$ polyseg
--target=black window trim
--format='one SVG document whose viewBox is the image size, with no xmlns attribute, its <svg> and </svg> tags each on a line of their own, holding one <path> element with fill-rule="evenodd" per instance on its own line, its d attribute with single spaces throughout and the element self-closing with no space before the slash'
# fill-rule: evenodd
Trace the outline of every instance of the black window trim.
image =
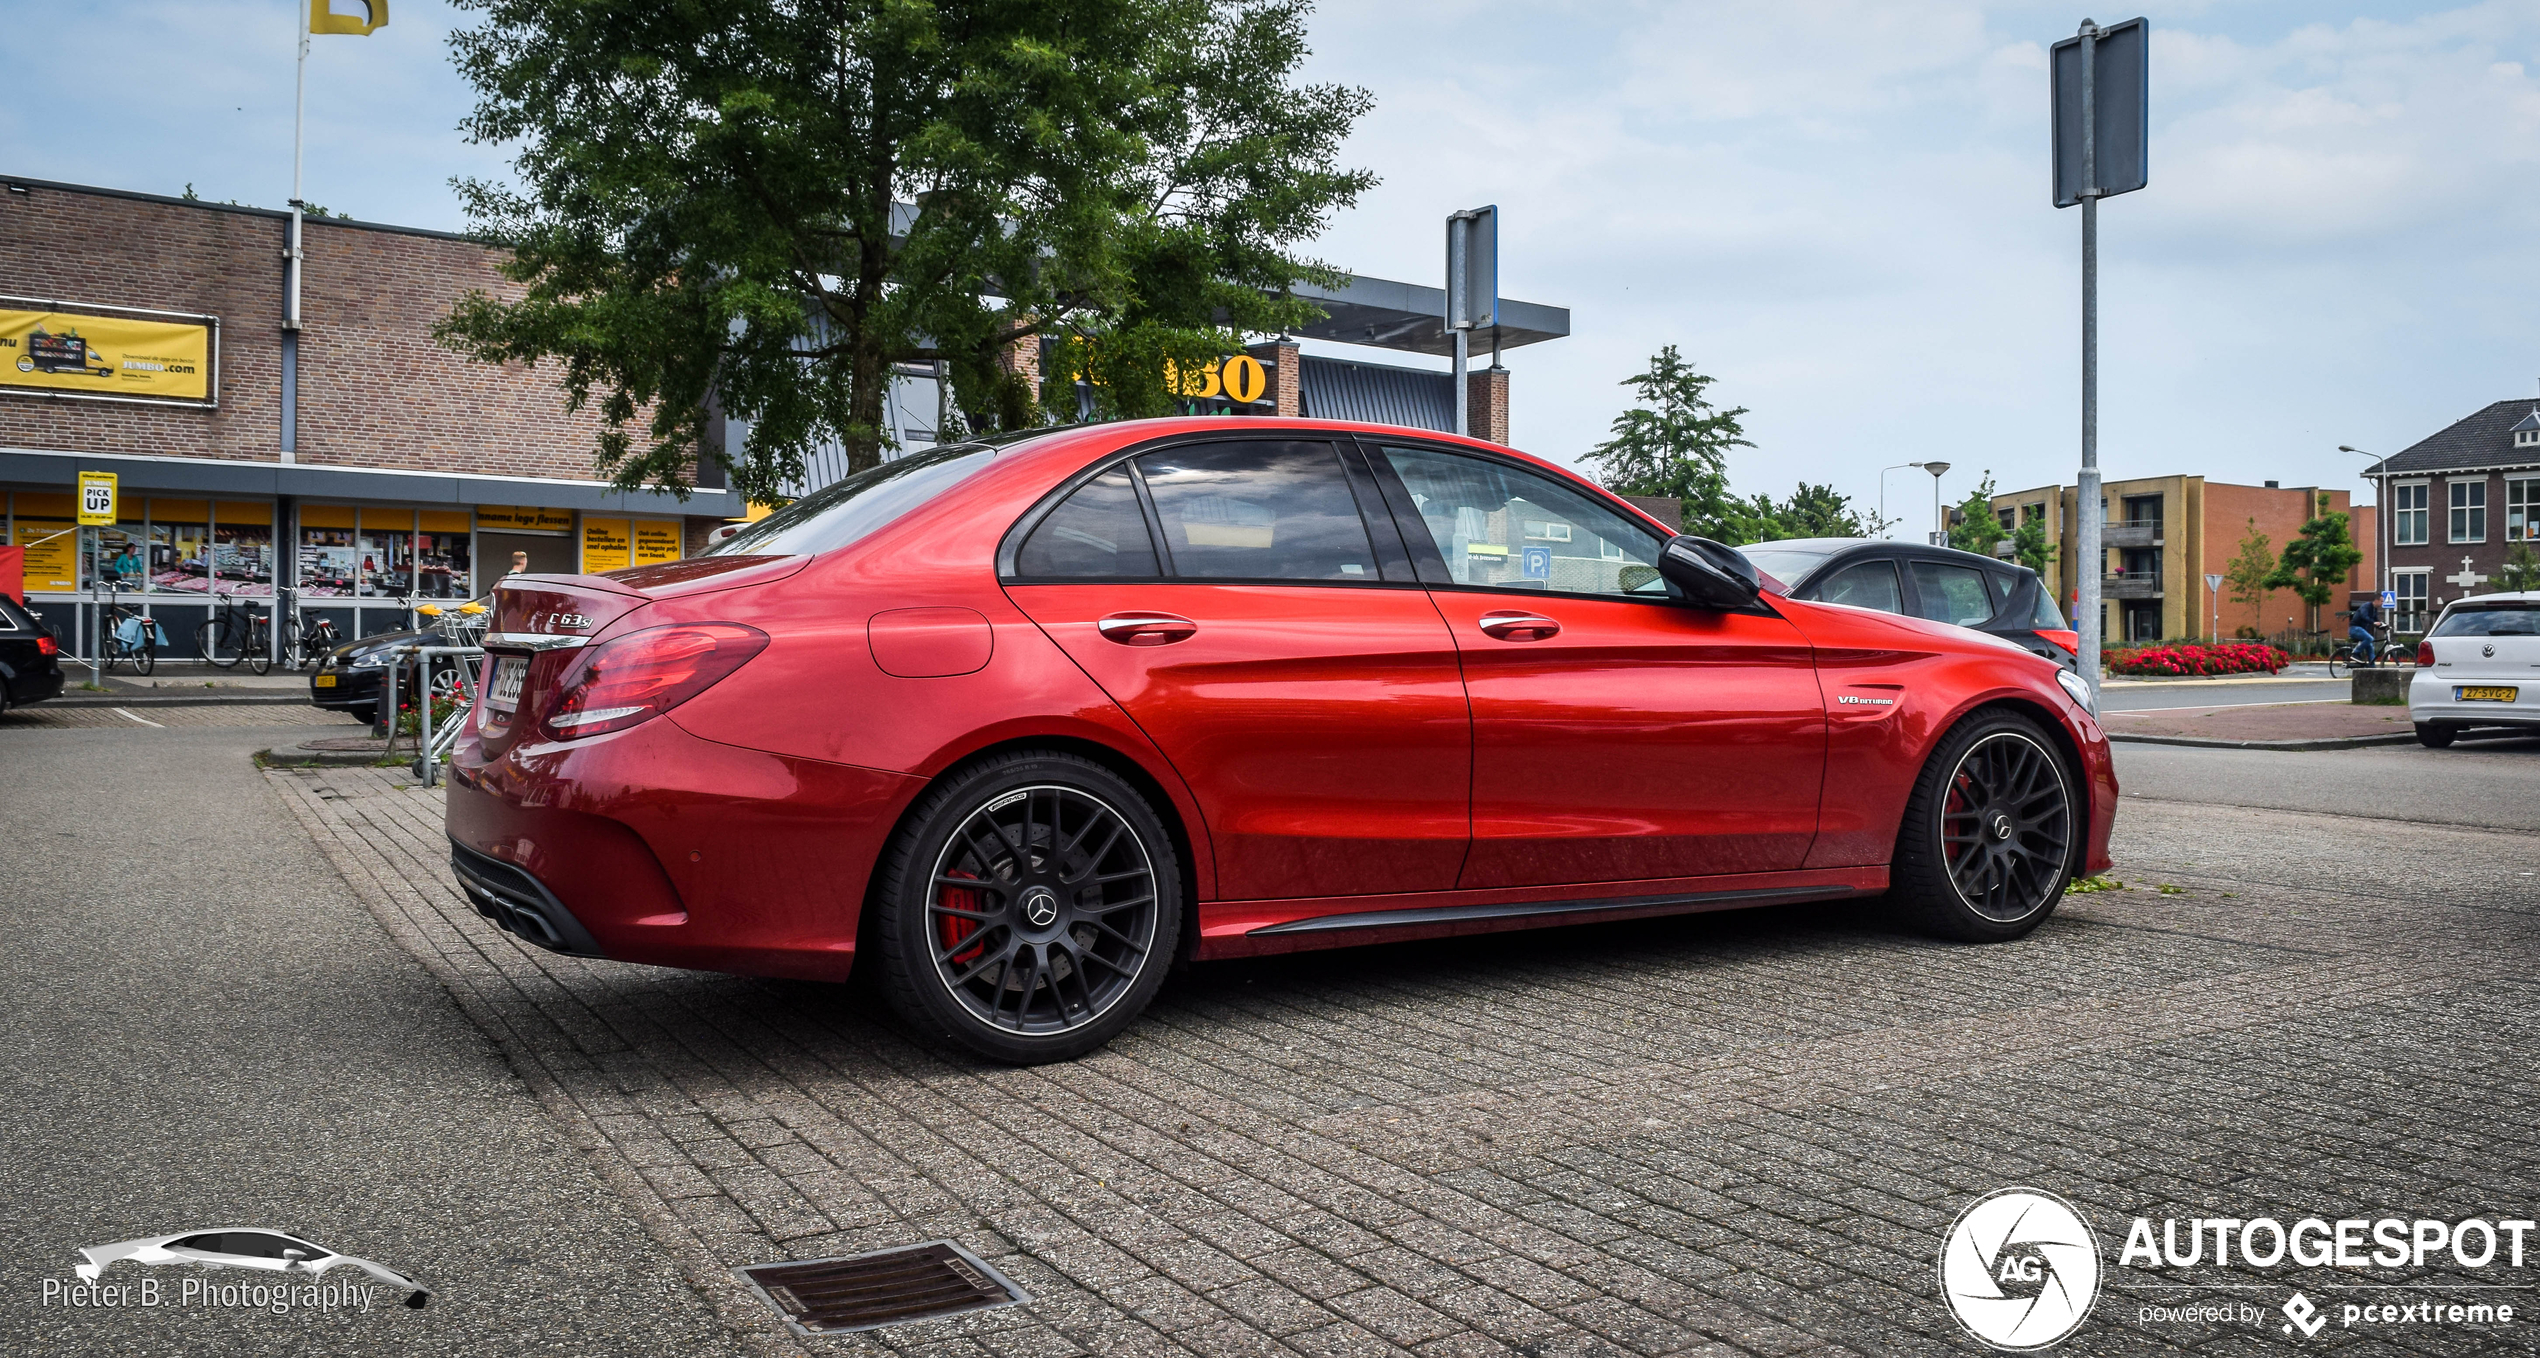
<svg viewBox="0 0 2540 1358">
<path fill-rule="evenodd" d="M 1421 589 L 1417 578 L 1393 579 L 1385 574 L 1390 559 L 1369 513 L 1351 456 L 1359 452 L 1347 431 L 1260 427 L 1163 436 L 1116 449 L 1064 479 L 1020 515 L 1000 541 L 995 560 L 999 584 L 1017 586 L 1107 584 L 1255 586 L 1358 589 Z M 1222 442 L 1318 442 L 1333 448 L 1366 532 L 1379 576 L 1364 580 L 1304 580 L 1282 577 L 1180 576 L 1138 459 L 1152 453 Z M 1125 463 L 1163 573 L 1159 575 L 1107 576 L 1025 576 L 1018 571 L 1020 548 L 1041 523 L 1081 487 Z M 1396 522 L 1397 552 L 1403 540 Z"/>
</svg>

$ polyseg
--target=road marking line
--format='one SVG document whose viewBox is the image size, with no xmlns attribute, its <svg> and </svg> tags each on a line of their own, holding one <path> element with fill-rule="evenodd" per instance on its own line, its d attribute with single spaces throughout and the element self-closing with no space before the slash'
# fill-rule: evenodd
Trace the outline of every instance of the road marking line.
<svg viewBox="0 0 2540 1358">
<path fill-rule="evenodd" d="M 143 726 L 159 729 L 166 729 L 160 724 L 143 718 L 127 709 L 119 707 L 113 711 Z"/>
</svg>

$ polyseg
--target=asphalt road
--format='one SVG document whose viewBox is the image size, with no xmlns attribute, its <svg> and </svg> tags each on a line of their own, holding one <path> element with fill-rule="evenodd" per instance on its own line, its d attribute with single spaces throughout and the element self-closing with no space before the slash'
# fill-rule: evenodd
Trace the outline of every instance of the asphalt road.
<svg viewBox="0 0 2540 1358">
<path fill-rule="evenodd" d="M 251 751 L 307 729 L 47 728 L 0 726 L 0 919 L 0 1051 L 0 1347 L 6 1354 L 717 1354 L 737 1351 L 692 1288 L 434 979 L 379 928 L 250 762 Z M 440 1294 L 421 1312 L 383 1294 L 369 1312 L 264 1312 L 191 1306 L 80 1310 L 44 1301 L 45 1280 L 70 1281 L 78 1247 L 224 1225 L 278 1228 L 407 1273 Z M 190 1270 L 116 1265 L 109 1282 L 156 1277 L 171 1295 Z"/>
<path fill-rule="evenodd" d="M 2181 747 L 2119 742 L 2113 747 L 2125 798 L 2215 807 L 2262 808 L 2355 819 L 2354 837 L 2416 861 L 2407 851 L 2407 825 L 2442 825 L 2540 831 L 2540 737 L 2465 741 L 2443 751 L 2408 745 L 2303 753 Z"/>
</svg>

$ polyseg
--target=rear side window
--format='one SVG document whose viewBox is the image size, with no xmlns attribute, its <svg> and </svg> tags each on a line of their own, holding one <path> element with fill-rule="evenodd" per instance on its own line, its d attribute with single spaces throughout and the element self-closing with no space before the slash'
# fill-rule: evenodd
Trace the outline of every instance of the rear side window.
<svg viewBox="0 0 2540 1358">
<path fill-rule="evenodd" d="M 1046 517 L 1025 542 L 1017 557 L 1016 573 L 1023 577 L 1124 578 L 1154 577 L 1161 574 L 1152 538 L 1125 464 L 1089 481 Z"/>
<path fill-rule="evenodd" d="M 1912 566 L 1921 617 L 1966 626 L 1980 625 L 1990 619 L 1994 610 L 1982 570 L 1943 562 L 1915 561 Z"/>
<path fill-rule="evenodd" d="M 1156 511 L 1174 575 L 1184 578 L 1377 582 L 1380 572 L 1335 445 L 1317 442 L 1243 441 L 1206 443 L 1147 454 L 1136 461 Z"/>
<path fill-rule="evenodd" d="M 2051 595 L 2041 582 L 2031 596 L 2030 628 L 2045 630 L 2069 630 L 2069 624 L 2062 615 Z"/>
<path fill-rule="evenodd" d="M 1899 579 L 1894 562 L 1884 560 L 1869 560 L 1846 566 L 1834 572 L 1815 591 L 1813 596 L 1819 601 L 1872 609 L 1895 614 L 1904 613 Z"/>
<path fill-rule="evenodd" d="M 995 450 L 975 444 L 945 446 L 915 453 L 854 474 L 801 498 L 701 553 L 705 555 L 809 555 L 835 550 L 883 528 L 901 516 L 986 468 L 996 455 Z"/>
<path fill-rule="evenodd" d="M 2528 604 L 2514 603 L 2482 606 L 2457 606 L 2440 619 L 2428 635 L 2434 637 L 2465 636 L 2523 636 L 2540 635 L 2540 612 Z"/>
</svg>

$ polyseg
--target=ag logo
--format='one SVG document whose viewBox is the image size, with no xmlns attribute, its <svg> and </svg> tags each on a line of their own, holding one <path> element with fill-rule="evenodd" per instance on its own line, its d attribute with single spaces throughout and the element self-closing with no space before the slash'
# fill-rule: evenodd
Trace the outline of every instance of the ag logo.
<svg viewBox="0 0 2540 1358">
<path fill-rule="evenodd" d="M 1976 1340 L 1998 1350 L 2023 1351 L 2049 1347 L 2070 1335 L 2089 1314 L 2099 1285 L 2100 1257 L 2096 1239 L 2077 1210 L 2057 1196 L 2030 1188 L 2008 1188 L 1986 1196 L 1964 1210 L 1947 1233 L 1939 1267 L 1941 1289 L 1956 1319 Z"/>
</svg>

